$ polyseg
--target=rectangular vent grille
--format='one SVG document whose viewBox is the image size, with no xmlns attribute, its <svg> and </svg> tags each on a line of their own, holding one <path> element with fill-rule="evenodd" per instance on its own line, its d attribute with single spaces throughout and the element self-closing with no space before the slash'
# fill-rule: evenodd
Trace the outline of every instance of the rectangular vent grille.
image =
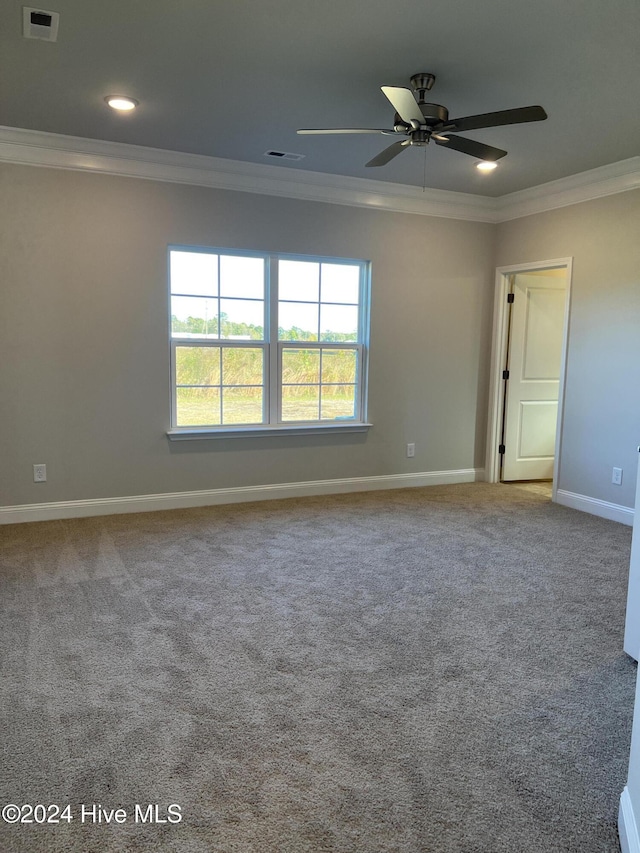
<svg viewBox="0 0 640 853">
<path fill-rule="evenodd" d="M 283 160 L 298 161 L 304 158 L 305 155 L 287 152 L 283 152 L 279 151 L 270 150 L 265 152 L 264 156 Z"/>
<path fill-rule="evenodd" d="M 28 7 L 23 7 L 23 34 L 24 38 L 43 40 L 51 42 L 57 42 L 59 19 L 59 13 Z"/>
</svg>

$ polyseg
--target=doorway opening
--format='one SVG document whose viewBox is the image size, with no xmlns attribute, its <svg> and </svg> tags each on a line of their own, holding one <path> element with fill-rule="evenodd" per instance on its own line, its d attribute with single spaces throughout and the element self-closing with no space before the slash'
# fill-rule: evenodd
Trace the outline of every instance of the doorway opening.
<svg viewBox="0 0 640 853">
<path fill-rule="evenodd" d="M 571 258 L 565 258 L 498 268 L 496 274 L 493 341 L 491 366 L 486 478 L 488 482 L 552 482 L 552 500 L 556 498 L 558 465 L 561 453 L 564 382 L 568 337 L 571 273 Z"/>
</svg>

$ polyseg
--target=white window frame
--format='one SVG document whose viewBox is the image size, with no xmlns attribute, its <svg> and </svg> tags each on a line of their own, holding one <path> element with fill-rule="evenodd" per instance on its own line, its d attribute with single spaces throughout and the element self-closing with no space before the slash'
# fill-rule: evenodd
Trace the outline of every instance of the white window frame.
<svg viewBox="0 0 640 853">
<path fill-rule="evenodd" d="M 364 432 L 372 425 L 367 422 L 367 405 L 370 305 L 370 263 L 365 260 L 284 253 L 273 253 L 222 248 L 169 245 L 167 257 L 168 281 L 168 317 L 170 356 L 171 398 L 171 426 L 167 433 L 170 440 L 184 440 L 274 435 L 291 435 Z M 171 326 L 171 296 L 170 259 L 172 251 L 259 258 L 265 261 L 265 291 L 264 341 L 218 338 L 173 338 Z M 176 346 L 244 347 L 263 350 L 263 411 L 264 423 L 244 425 L 177 426 Z M 278 339 L 278 264 L 280 260 L 303 261 L 336 265 L 358 265 L 360 269 L 358 303 L 358 340 L 352 342 L 314 341 L 282 341 Z M 357 354 L 355 415 L 353 419 L 337 420 L 281 421 L 282 393 L 282 354 L 286 349 L 355 350 Z"/>
</svg>

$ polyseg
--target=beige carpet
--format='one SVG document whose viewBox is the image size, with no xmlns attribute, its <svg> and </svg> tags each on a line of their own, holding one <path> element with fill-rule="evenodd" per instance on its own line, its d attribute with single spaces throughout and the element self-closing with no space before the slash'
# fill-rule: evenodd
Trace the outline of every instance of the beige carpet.
<svg viewBox="0 0 640 853">
<path fill-rule="evenodd" d="M 0 774 L 3 803 L 70 804 L 70 823 L 0 825 L 0 850 L 10 853 L 303 853 L 553 853 L 617 851 L 616 814 L 626 774 L 636 667 L 621 651 L 631 529 L 558 506 L 532 487 L 476 484 L 0 527 L 3 759 Z M 169 804 L 181 805 L 180 823 L 142 823 L 148 804 L 158 804 L 158 818 L 167 820 Z M 116 825 L 112 810 L 121 808 L 126 820 Z"/>
</svg>

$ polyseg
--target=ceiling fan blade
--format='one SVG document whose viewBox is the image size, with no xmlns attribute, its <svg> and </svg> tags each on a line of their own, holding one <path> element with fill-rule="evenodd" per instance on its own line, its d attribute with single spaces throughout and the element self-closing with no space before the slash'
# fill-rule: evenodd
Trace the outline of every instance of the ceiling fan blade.
<svg viewBox="0 0 640 853">
<path fill-rule="evenodd" d="M 412 92 L 408 89 L 400 87 L 382 86 L 381 89 L 403 121 L 410 124 L 416 122 L 420 125 L 424 124 L 424 118 Z"/>
<path fill-rule="evenodd" d="M 548 116 L 542 106 L 530 106 L 459 118 L 447 121 L 444 127 L 437 131 L 442 132 L 446 129 L 457 131 L 466 131 L 489 127 L 501 126 L 513 124 L 545 120 Z"/>
<path fill-rule="evenodd" d="M 448 142 L 443 138 L 438 138 L 432 137 L 437 145 L 443 146 L 478 158 L 481 160 L 494 162 L 503 157 L 508 153 L 501 149 L 472 140 L 454 135 L 448 135 Z"/>
<path fill-rule="evenodd" d="M 332 128 L 327 129 L 298 129 L 297 134 L 302 135 L 335 134 L 377 134 L 396 135 L 396 131 L 392 129 L 357 128 L 356 128 Z"/>
<path fill-rule="evenodd" d="M 366 167 L 375 167 L 382 166 L 386 164 L 400 153 L 409 144 L 410 140 L 402 140 L 394 143 L 385 149 L 370 161 L 366 163 Z"/>
</svg>

